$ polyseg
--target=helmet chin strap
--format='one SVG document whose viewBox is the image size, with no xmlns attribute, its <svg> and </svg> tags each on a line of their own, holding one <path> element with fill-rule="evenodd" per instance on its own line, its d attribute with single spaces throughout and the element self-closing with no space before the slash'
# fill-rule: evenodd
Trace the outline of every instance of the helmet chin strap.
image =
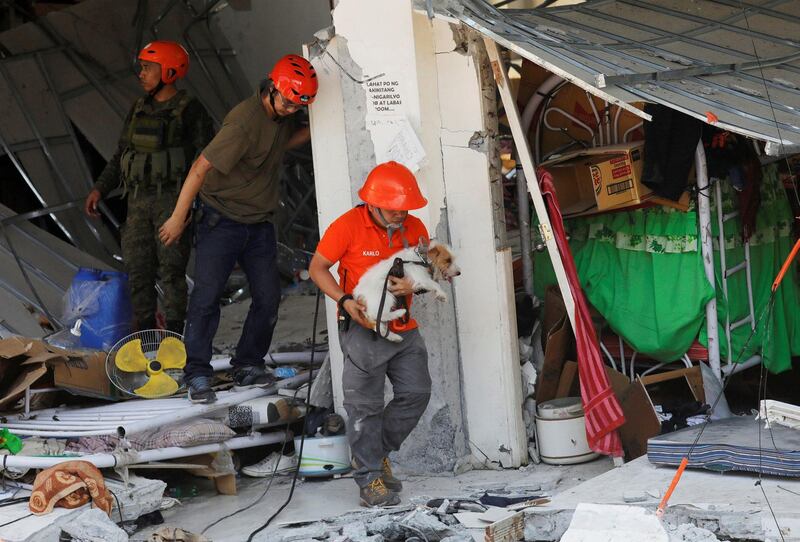
<svg viewBox="0 0 800 542">
<path fill-rule="evenodd" d="M 149 92 L 150 96 L 155 97 L 165 86 L 163 79 L 160 79 L 158 84 L 154 89 Z"/>
<path fill-rule="evenodd" d="M 274 121 L 280 123 L 285 119 L 280 115 L 279 115 L 275 107 L 275 93 L 278 93 L 279 91 L 273 87 L 269 91 L 269 101 L 273 112 L 273 116 L 272 118 Z"/>
<path fill-rule="evenodd" d="M 383 214 L 383 210 L 381 208 L 373 206 L 373 208 L 377 210 L 377 214 L 383 227 L 387 230 L 387 234 L 389 241 L 388 247 L 392 248 L 392 238 L 394 231 L 398 231 L 401 235 L 400 236 L 404 248 L 408 248 L 408 242 L 403 234 L 405 231 L 403 224 L 395 224 L 386 220 Z"/>
</svg>

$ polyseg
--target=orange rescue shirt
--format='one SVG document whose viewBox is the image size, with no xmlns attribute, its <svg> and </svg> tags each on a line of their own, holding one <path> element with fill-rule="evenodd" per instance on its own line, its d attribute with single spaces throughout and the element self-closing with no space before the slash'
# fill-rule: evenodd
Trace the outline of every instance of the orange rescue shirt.
<svg viewBox="0 0 800 542">
<path fill-rule="evenodd" d="M 372 266 L 378 262 L 389 257 L 404 248 L 402 237 L 406 239 L 409 246 L 416 246 L 421 238 L 429 243 L 429 235 L 422 221 L 409 214 L 403 224 L 404 232 L 393 231 L 390 248 L 387 230 L 378 226 L 372 219 L 366 205 L 359 205 L 337 218 L 324 233 L 317 247 L 317 252 L 329 261 L 339 264 L 338 271 L 340 287 L 348 294 L 352 293 L 361 276 Z M 397 320 L 390 323 L 390 330 L 397 332 L 407 331 L 417 327 L 417 323 L 413 318 L 409 318 L 408 322 L 404 324 Z M 407 304 L 410 310 L 412 296 L 407 296 Z"/>
</svg>

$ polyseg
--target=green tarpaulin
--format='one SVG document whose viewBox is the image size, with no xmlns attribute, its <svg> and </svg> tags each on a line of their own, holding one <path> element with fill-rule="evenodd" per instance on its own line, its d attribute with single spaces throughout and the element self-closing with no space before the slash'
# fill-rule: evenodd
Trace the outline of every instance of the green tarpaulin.
<svg viewBox="0 0 800 542">
<path fill-rule="evenodd" d="M 705 304 L 716 294 L 705 277 L 698 242 L 698 220 L 694 208 L 684 212 L 660 206 L 651 208 L 571 219 L 566 225 L 581 282 L 592 305 L 604 316 L 612 330 L 639 352 L 660 361 L 674 360 L 683 355 L 696 338 L 705 345 Z M 772 282 L 792 245 L 790 207 L 774 166 L 765 167 L 761 191 L 762 203 L 758 213 L 756 230 L 751 239 L 751 264 L 756 318 L 762 313 L 767 303 Z M 742 347 L 752 332 L 747 324 L 732 332 L 733 360 L 743 361 L 763 350 L 764 364 L 775 373 L 790 368 L 792 355 L 800 354 L 800 291 L 796 273 L 792 271 L 781 286 L 772 314 L 765 317 L 743 353 Z M 729 303 L 724 299 L 717 256 L 715 260 L 717 280 L 716 292 L 720 325 L 720 342 L 723 364 L 728 358 L 728 347 L 724 331 L 728 309 L 733 323 L 748 314 L 746 273 L 738 273 L 728 279 Z M 744 252 L 738 218 L 725 223 L 728 268 L 742 261 Z M 535 256 L 535 288 L 539 296 L 555 279 L 547 252 Z M 736 209 L 735 194 L 726 180 L 722 180 L 724 213 Z M 712 200 L 714 235 L 718 235 L 714 190 L 710 189 Z"/>
</svg>

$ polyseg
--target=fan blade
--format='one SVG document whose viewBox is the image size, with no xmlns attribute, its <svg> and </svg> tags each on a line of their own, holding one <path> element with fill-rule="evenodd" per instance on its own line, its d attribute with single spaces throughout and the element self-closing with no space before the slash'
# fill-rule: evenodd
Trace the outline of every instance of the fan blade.
<svg viewBox="0 0 800 542">
<path fill-rule="evenodd" d="M 179 385 L 174 379 L 163 373 L 156 373 L 149 378 L 147 383 L 133 391 L 137 395 L 146 398 L 152 398 L 163 397 L 174 394 L 179 389 Z"/>
<path fill-rule="evenodd" d="M 157 351 L 156 358 L 161 364 L 164 369 L 179 369 L 185 366 L 187 357 L 184 343 L 180 340 L 174 337 L 166 337 L 161 342 Z"/>
<path fill-rule="evenodd" d="M 115 365 L 121 370 L 127 372 L 137 372 L 146 371 L 148 364 L 148 360 L 144 355 L 141 346 L 141 339 L 135 339 L 123 345 L 118 351 L 115 356 Z"/>
</svg>

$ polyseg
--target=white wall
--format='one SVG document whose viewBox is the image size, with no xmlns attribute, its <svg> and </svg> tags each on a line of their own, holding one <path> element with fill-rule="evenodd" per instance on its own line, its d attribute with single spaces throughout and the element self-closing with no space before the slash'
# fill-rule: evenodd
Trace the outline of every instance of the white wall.
<svg viewBox="0 0 800 542">
<path fill-rule="evenodd" d="M 332 220 L 359 202 L 355 193 L 374 164 L 393 156 L 389 150 L 404 122 L 415 132 L 425 156 L 416 174 L 430 205 L 416 212 L 434 237 L 452 243 L 464 271 L 445 305 L 422 298 L 415 300 L 415 313 L 428 346 L 434 387 L 432 399 L 426 414 L 399 454 L 404 467 L 420 470 L 448 470 L 466 450 L 467 437 L 486 454 L 506 466 L 517 466 L 528 456 L 521 416 L 518 354 L 516 346 L 509 250 L 504 250 L 494 226 L 494 200 L 491 175 L 492 119 L 493 89 L 487 90 L 475 59 L 482 60 L 474 39 L 470 46 L 463 41 L 461 32 L 455 41 L 449 24 L 412 11 L 410 0 L 371 2 L 340 0 L 334 12 L 335 38 L 327 45 L 327 53 L 310 52 L 320 77 L 320 96 L 311 109 L 312 135 L 320 227 L 324 230 Z M 341 406 L 341 355 L 333 332 L 331 336 L 335 396 Z M 377 94 L 399 96 L 385 112 Z M 328 329 L 336 330 L 334 305 L 328 302 Z M 376 94 L 374 82 L 387 82 L 390 89 Z M 475 133 L 488 137 L 485 145 L 475 144 Z"/>
</svg>

